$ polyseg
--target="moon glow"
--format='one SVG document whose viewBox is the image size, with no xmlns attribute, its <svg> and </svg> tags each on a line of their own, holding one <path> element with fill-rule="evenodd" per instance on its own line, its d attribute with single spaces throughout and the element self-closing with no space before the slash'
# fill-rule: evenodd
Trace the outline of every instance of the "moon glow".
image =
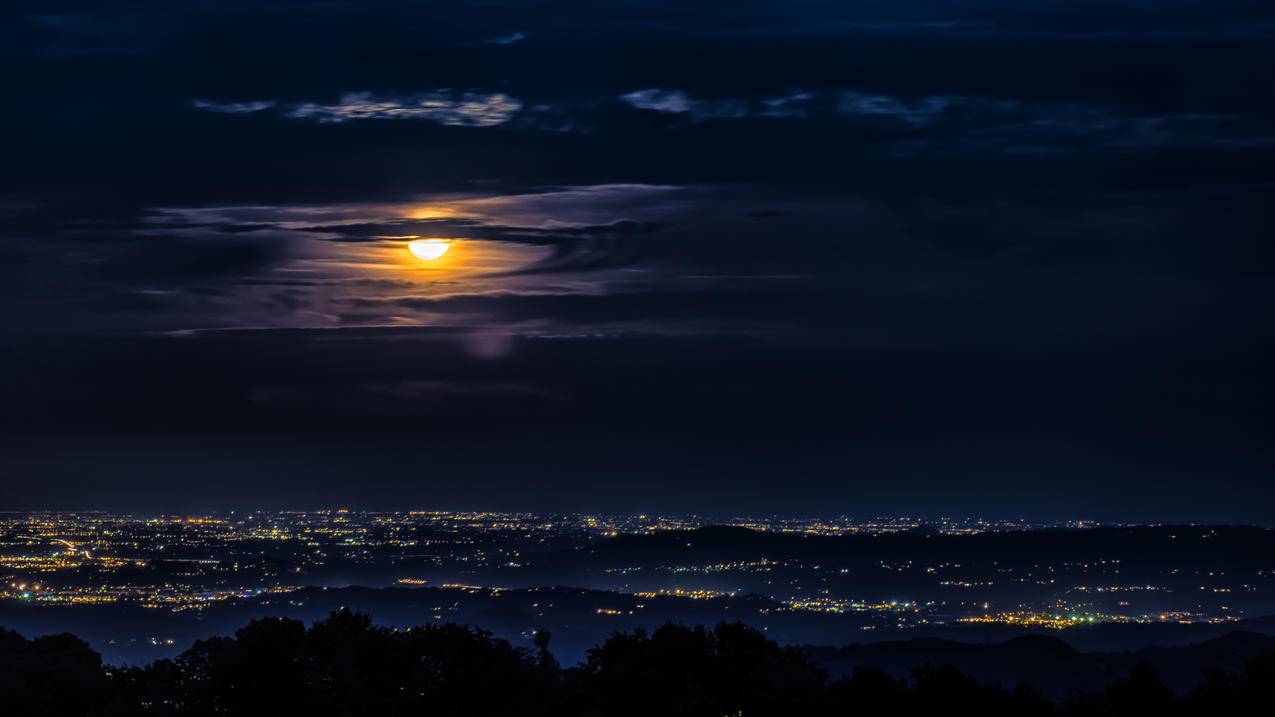
<svg viewBox="0 0 1275 717">
<path fill-rule="evenodd" d="M 406 245 L 411 254 L 420 259 L 426 261 L 436 260 L 446 254 L 450 248 L 450 242 L 438 239 L 421 239 L 411 241 Z"/>
</svg>

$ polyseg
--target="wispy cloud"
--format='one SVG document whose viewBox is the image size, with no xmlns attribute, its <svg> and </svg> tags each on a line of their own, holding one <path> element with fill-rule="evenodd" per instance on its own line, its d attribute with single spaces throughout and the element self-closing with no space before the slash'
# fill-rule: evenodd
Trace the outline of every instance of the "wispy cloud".
<svg viewBox="0 0 1275 717">
<path fill-rule="evenodd" d="M 449 90 L 439 90 L 433 92 L 407 96 L 379 96 L 368 92 L 346 93 L 335 104 L 303 103 L 288 105 L 284 115 L 291 118 L 312 120 L 324 123 L 340 123 L 353 120 L 376 119 L 426 120 L 453 126 L 488 127 L 506 123 L 523 107 L 520 101 L 503 93 L 453 92 Z M 197 99 L 191 102 L 194 108 L 211 112 L 237 114 L 253 113 L 276 107 L 279 103 L 267 100 L 257 101 L 222 102 Z"/>
<path fill-rule="evenodd" d="M 1127 108 L 1069 102 L 1029 101 L 1015 99 L 944 94 L 909 96 L 848 90 L 800 91 L 773 97 L 699 99 L 681 90 L 648 88 L 620 95 L 620 99 L 636 109 L 687 118 L 694 122 L 705 120 L 775 118 L 838 121 L 889 132 L 892 137 L 881 144 L 893 157 L 937 152 L 952 156 L 989 153 L 1045 155 L 1097 150 L 1147 151 L 1173 147 L 1244 149 L 1273 146 L 1267 129 L 1252 118 L 1236 114 L 1189 113 L 1153 115 L 1128 113 Z"/>
<path fill-rule="evenodd" d="M 337 123 L 359 119 L 403 119 L 430 120 L 446 125 L 488 127 L 506 123 L 523 106 L 518 100 L 502 93 L 455 93 L 445 90 L 408 97 L 382 97 L 366 92 L 345 94 L 337 104 L 326 105 L 311 103 L 297 105 L 286 114 L 290 117 Z"/>
<path fill-rule="evenodd" d="M 841 115 L 892 118 L 910 124 L 923 124 L 938 116 L 955 103 L 970 101 L 963 98 L 956 98 L 945 96 L 929 96 L 910 102 L 894 96 L 847 91 L 840 94 L 836 106 L 836 111 Z"/>
<path fill-rule="evenodd" d="M 217 102 L 197 99 L 192 101 L 192 106 L 198 109 L 220 113 L 241 114 L 254 113 L 274 107 L 277 104 L 273 101 Z"/>
<path fill-rule="evenodd" d="M 634 108 L 668 114 L 686 115 L 695 120 L 733 118 L 806 118 L 819 115 L 873 120 L 885 120 L 913 127 L 928 124 L 950 111 L 990 113 L 1011 110 L 1018 106 L 1017 102 L 942 95 L 935 95 L 909 99 L 891 95 L 846 91 L 828 91 L 820 92 L 794 91 L 784 95 L 769 97 L 700 99 L 680 90 L 650 88 L 622 94 L 620 99 Z"/>
<path fill-rule="evenodd" d="M 683 91 L 654 88 L 648 88 L 620 95 L 621 100 L 638 109 L 670 114 L 687 114 L 696 119 L 747 117 L 750 113 L 748 101 L 734 99 L 718 100 L 695 99 Z"/>
<path fill-rule="evenodd" d="M 651 88 L 632 92 L 622 95 L 621 99 L 636 108 L 668 113 L 690 113 L 698 103 L 682 91 Z"/>
<path fill-rule="evenodd" d="M 522 32 L 514 32 L 510 34 L 485 40 L 483 44 L 511 45 L 526 39 L 527 35 Z"/>
<path fill-rule="evenodd" d="M 803 91 L 793 91 L 787 94 L 768 97 L 702 99 L 680 90 L 649 88 L 622 94 L 620 99 L 634 108 L 668 114 L 686 115 L 695 120 L 763 117 L 774 118 L 805 118 L 818 114 L 893 119 L 910 125 L 923 124 L 940 115 L 951 106 L 976 104 L 981 101 L 962 97 L 931 96 L 909 101 L 894 96 L 851 91 L 818 93 Z M 1002 103 L 983 101 L 986 105 L 999 107 Z"/>
</svg>

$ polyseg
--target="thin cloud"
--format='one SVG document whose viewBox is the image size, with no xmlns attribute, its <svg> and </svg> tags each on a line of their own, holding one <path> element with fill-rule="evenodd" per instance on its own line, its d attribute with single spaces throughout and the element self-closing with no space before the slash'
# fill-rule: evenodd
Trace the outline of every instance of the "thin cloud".
<svg viewBox="0 0 1275 717">
<path fill-rule="evenodd" d="M 322 123 L 341 123 L 353 120 L 376 119 L 422 120 L 453 126 L 489 127 L 507 123 L 523 106 L 519 100 L 502 93 L 452 92 L 447 89 L 433 92 L 408 96 L 378 96 L 368 92 L 346 93 L 336 104 L 302 103 L 289 105 L 285 113 L 288 118 L 313 120 Z M 259 112 L 278 106 L 278 102 L 267 100 L 239 102 L 218 102 L 196 98 L 191 104 L 197 109 L 224 114 L 246 114 Z"/>
<path fill-rule="evenodd" d="M 227 102 L 217 102 L 197 99 L 192 101 L 192 106 L 198 109 L 217 113 L 244 114 L 259 112 L 273 107 L 277 104 L 273 101 Z"/>
<path fill-rule="evenodd" d="M 485 40 L 483 44 L 508 45 L 516 44 L 526 39 L 527 35 L 522 32 L 514 32 L 507 35 Z"/>
<path fill-rule="evenodd" d="M 360 119 L 390 119 L 431 120 L 445 125 L 483 127 L 496 126 L 509 121 L 522 107 L 522 102 L 502 93 L 453 93 L 446 90 L 409 97 L 382 97 L 366 92 L 344 94 L 337 104 L 326 105 L 311 103 L 297 105 L 286 114 L 291 118 L 312 119 L 320 122 L 337 123 Z"/>
<path fill-rule="evenodd" d="M 706 100 L 696 99 L 681 91 L 655 88 L 648 88 L 621 95 L 620 99 L 635 108 L 669 114 L 688 114 L 697 119 L 747 117 L 750 113 L 748 101 L 731 99 L 721 100 Z"/>
</svg>

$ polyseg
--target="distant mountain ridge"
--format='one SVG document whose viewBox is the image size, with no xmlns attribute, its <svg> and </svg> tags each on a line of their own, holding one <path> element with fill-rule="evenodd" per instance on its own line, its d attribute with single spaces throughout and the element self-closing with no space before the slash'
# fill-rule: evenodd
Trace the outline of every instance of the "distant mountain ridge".
<svg viewBox="0 0 1275 717">
<path fill-rule="evenodd" d="M 1112 558 L 1164 560 L 1167 554 L 1184 561 L 1220 554 L 1257 566 L 1273 568 L 1268 556 L 1275 553 L 1275 530 L 1253 526 L 1167 525 L 1163 526 L 1108 526 L 1079 529 L 1050 529 L 1015 531 L 991 531 L 973 534 L 947 534 L 930 531 L 905 531 L 873 534 L 817 535 L 760 531 L 734 526 L 719 526 L 644 534 L 623 535 L 592 545 L 585 553 L 596 559 L 654 561 L 694 557 L 725 560 L 763 555 L 775 559 L 843 559 L 866 556 L 875 559 L 905 558 L 914 560 L 936 555 L 977 559 L 992 555 L 1056 556 L 1071 553 L 1081 556 L 1110 554 Z"/>
<path fill-rule="evenodd" d="M 1251 658 L 1275 652 L 1275 636 L 1239 631 L 1235 631 L 1197 644 L 1169 647 L 1150 647 L 1128 652 L 1081 652 L 1060 638 L 1041 635 L 1028 635 L 993 644 L 976 644 L 932 638 L 922 638 L 828 648 L 809 647 L 804 649 L 820 666 L 834 676 L 851 674 L 856 667 L 868 666 L 880 668 L 897 677 L 906 677 L 913 668 L 923 665 L 938 667 L 950 665 L 979 680 L 1012 688 L 1021 683 L 1028 683 L 1055 697 L 1104 689 L 1127 674 L 1132 667 L 1145 662 L 1170 687 L 1181 694 L 1199 685 L 1208 669 L 1239 673 Z"/>
</svg>

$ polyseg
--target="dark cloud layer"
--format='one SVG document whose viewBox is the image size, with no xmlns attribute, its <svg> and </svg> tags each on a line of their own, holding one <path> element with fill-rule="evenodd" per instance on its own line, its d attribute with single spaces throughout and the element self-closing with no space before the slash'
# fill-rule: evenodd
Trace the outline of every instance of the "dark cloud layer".
<svg viewBox="0 0 1275 717">
<path fill-rule="evenodd" d="M 1275 177 L 1275 7 L 1255 0 L 1066 2 L 545 2 L 45 2 L 8 2 L 0 12 L 5 157 L 0 173 L 0 421 L 17 443 L 0 451 L 6 506 L 156 506 L 369 504 L 759 509 L 1121 516 L 1270 520 L 1271 426 L 1275 257 L 1270 233 Z M 454 239 L 462 273 L 389 271 L 404 242 L 421 235 Z"/>
</svg>

